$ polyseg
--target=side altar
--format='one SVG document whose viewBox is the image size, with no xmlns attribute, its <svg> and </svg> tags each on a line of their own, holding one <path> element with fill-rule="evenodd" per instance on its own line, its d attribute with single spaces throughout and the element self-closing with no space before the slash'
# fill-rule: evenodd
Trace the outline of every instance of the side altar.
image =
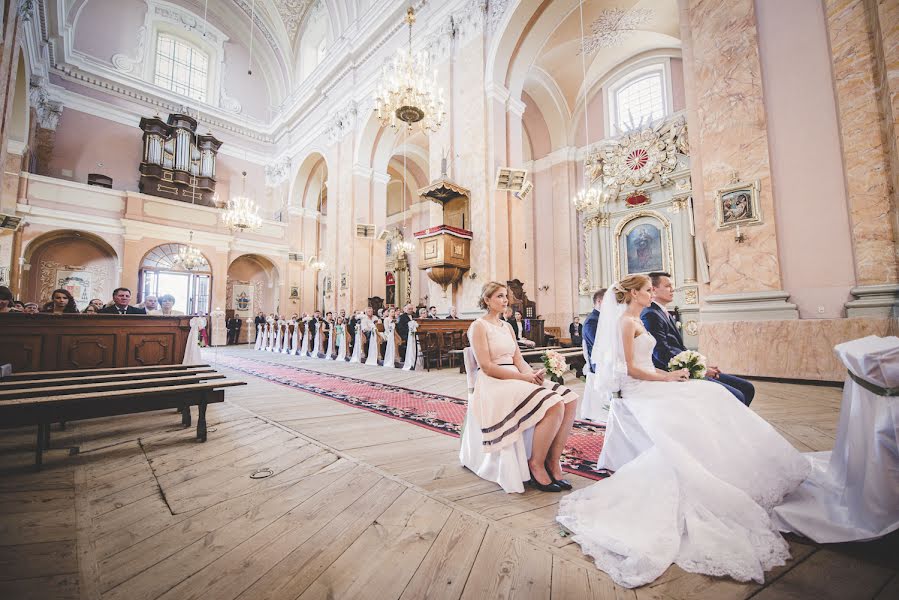
<svg viewBox="0 0 899 600">
<path fill-rule="evenodd" d="M 671 273 L 675 288 L 675 298 L 668 308 L 677 313 L 686 345 L 695 348 L 698 343 L 699 321 L 699 281 L 706 281 L 708 276 L 701 248 L 695 241 L 691 174 L 686 120 L 681 113 L 641 127 L 616 138 L 602 141 L 592 148 L 585 161 L 586 174 L 599 193 L 594 200 L 578 206 L 583 245 L 580 264 L 579 310 L 583 315 L 592 311 L 592 293 L 629 274 L 662 271 Z"/>
</svg>

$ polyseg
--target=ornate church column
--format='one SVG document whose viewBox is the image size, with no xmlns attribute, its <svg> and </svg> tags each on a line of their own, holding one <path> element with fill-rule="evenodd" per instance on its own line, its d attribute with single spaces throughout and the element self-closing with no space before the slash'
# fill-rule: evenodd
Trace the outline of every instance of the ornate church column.
<svg viewBox="0 0 899 600">
<path fill-rule="evenodd" d="M 895 3 L 872 0 L 824 0 L 828 28 L 848 199 L 857 284 L 850 292 L 857 298 L 846 304 L 848 316 L 887 316 L 896 302 L 899 286 L 899 245 L 897 241 L 897 183 L 899 179 L 899 163 L 896 122 L 899 112 L 899 53 L 896 43 L 896 19 L 899 15 Z"/>
<path fill-rule="evenodd" d="M 693 167 L 693 179 L 702 181 L 703 196 L 695 195 L 697 221 L 703 224 L 710 278 L 702 309 L 702 320 L 798 319 L 796 306 L 787 302 L 789 294 L 782 290 L 768 149 L 767 123 L 763 94 L 755 10 L 752 0 L 715 1 L 705 0 L 682 0 L 688 22 L 691 60 L 685 62 L 685 68 L 690 68 L 693 91 L 687 98 L 697 145 L 692 145 L 691 154 L 700 160 Z M 751 227 L 742 227 L 746 243 L 737 243 L 734 229 L 717 229 L 716 204 L 719 192 L 739 182 L 744 182 L 749 187 L 757 184 L 761 221 Z"/>
</svg>

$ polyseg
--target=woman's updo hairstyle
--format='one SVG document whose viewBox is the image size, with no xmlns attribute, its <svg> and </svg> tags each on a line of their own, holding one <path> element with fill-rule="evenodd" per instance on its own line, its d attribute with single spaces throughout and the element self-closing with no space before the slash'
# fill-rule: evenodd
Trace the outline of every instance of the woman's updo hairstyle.
<svg viewBox="0 0 899 600">
<path fill-rule="evenodd" d="M 629 302 L 629 292 L 634 291 L 638 291 L 651 281 L 648 276 L 639 274 L 634 274 L 627 276 L 615 284 L 611 289 L 614 291 L 617 303 L 622 304 Z"/>
<path fill-rule="evenodd" d="M 492 281 L 485 284 L 482 289 L 478 302 L 479 309 L 487 310 L 487 300 L 493 296 L 498 290 L 507 288 L 504 284 Z"/>
</svg>

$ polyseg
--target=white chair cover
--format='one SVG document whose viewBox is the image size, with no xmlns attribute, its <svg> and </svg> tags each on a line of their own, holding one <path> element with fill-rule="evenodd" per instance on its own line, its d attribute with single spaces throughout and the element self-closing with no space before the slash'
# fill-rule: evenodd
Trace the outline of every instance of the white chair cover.
<svg viewBox="0 0 899 600">
<path fill-rule="evenodd" d="M 336 361 L 346 361 L 347 339 L 346 325 L 338 325 L 334 327 L 335 337 L 337 337 L 336 328 L 341 328 L 342 335 L 339 336 L 340 342 L 338 346 Z"/>
<path fill-rule="evenodd" d="M 297 355 L 299 351 L 300 340 L 299 335 L 300 326 L 300 322 L 293 322 L 293 329 L 291 337 L 291 346 L 289 354 L 293 355 Z"/>
<path fill-rule="evenodd" d="M 853 380 L 851 376 L 845 383 L 838 430 L 833 451 L 807 454 L 813 466 L 809 478 L 779 506 L 774 509 L 774 520 L 781 530 L 799 533 L 819 543 L 829 543 L 877 539 L 899 528 L 899 397 L 880 395 Z M 899 338 L 869 336 L 837 345 L 834 349 L 852 375 L 881 388 L 899 388 Z"/>
<path fill-rule="evenodd" d="M 257 325 L 257 331 L 255 343 L 254 348 L 256 350 L 260 350 L 263 348 L 264 338 L 264 327 L 261 323 Z"/>
<path fill-rule="evenodd" d="M 299 356 L 304 357 L 308 356 L 309 354 L 310 339 L 311 335 L 309 325 L 309 321 L 305 321 L 303 324 L 303 334 Z"/>
<path fill-rule="evenodd" d="M 362 349 L 363 342 L 363 338 L 361 330 L 361 325 L 357 322 L 356 328 L 355 341 L 353 347 L 353 351 L 350 363 L 361 363 Z"/>
<path fill-rule="evenodd" d="M 280 350 L 281 354 L 286 354 L 289 352 L 290 342 L 290 337 L 289 324 L 286 320 L 282 325 L 282 344 Z"/>
<path fill-rule="evenodd" d="M 385 328 L 386 346 L 383 362 L 383 368 L 395 368 L 395 362 L 396 358 L 395 354 L 395 343 L 394 326 L 392 323 L 390 327 Z"/>
<path fill-rule="evenodd" d="M 577 406 L 576 414 L 576 418 L 580 420 L 588 420 L 599 423 L 607 423 L 609 416 L 611 397 L 608 393 L 595 389 L 595 384 L 593 380 L 594 374 L 590 372 L 589 368 L 590 362 L 590 356 L 585 341 L 582 345 L 583 354 L 586 360 L 584 368 L 584 372 L 586 376 L 586 383 L 582 397 Z"/>
<path fill-rule="evenodd" d="M 265 327 L 265 342 L 263 350 L 267 351 L 271 351 L 273 342 L 274 341 L 273 337 L 272 322 L 266 322 Z"/>
<path fill-rule="evenodd" d="M 311 355 L 314 358 L 319 358 L 322 348 L 321 332 L 322 322 L 316 322 L 315 329 L 313 349 Z"/>
<path fill-rule="evenodd" d="M 415 368 L 418 356 L 418 352 L 417 331 L 418 323 L 412 320 L 409 323 L 408 335 L 404 360 L 403 370 L 414 370 Z"/>
<path fill-rule="evenodd" d="M 272 348 L 270 349 L 274 352 L 280 352 L 282 340 L 282 328 L 283 322 L 279 321 L 274 324 L 275 332 L 276 330 L 275 340 Z"/>
<path fill-rule="evenodd" d="M 489 453 L 483 451 L 483 436 L 479 425 L 472 411 L 468 410 L 465 417 L 459 458 L 462 465 L 483 479 L 497 483 L 508 493 L 524 493 L 524 483 L 531 478 L 527 462 L 530 455 L 533 442 L 533 427 L 526 430 L 517 442 L 498 451 Z M 468 401 L 471 402 L 479 368 L 472 347 L 466 347 L 463 352 L 463 358 L 466 370 L 468 383 Z"/>
<path fill-rule="evenodd" d="M 328 360 L 334 360 L 335 346 L 336 329 L 336 325 L 332 323 L 329 330 L 328 341 L 325 359 Z"/>
<path fill-rule="evenodd" d="M 373 328 L 371 332 L 369 332 L 368 351 L 365 364 L 369 366 L 378 366 L 379 342 L 379 336 L 376 328 Z"/>
<path fill-rule="evenodd" d="M 199 364 L 203 361 L 199 345 L 199 331 L 206 326 L 206 318 L 202 317 L 194 317 L 190 319 L 190 330 L 186 344 L 184 356 L 182 363 L 186 365 Z"/>
</svg>

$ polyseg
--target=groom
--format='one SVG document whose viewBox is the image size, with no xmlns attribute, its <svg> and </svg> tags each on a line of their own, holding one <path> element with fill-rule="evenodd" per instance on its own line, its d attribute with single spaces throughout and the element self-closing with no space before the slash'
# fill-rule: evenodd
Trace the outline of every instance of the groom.
<svg viewBox="0 0 899 600">
<path fill-rule="evenodd" d="M 669 274 L 662 272 L 654 272 L 649 274 L 652 286 L 653 303 L 642 311 L 641 318 L 644 325 L 657 341 L 653 353 L 653 361 L 656 367 L 667 371 L 670 359 L 686 349 L 680 332 L 675 321 L 664 307 L 673 300 L 674 287 Z M 746 406 L 750 405 L 755 393 L 754 387 L 750 382 L 732 375 L 724 374 L 716 366 L 708 365 L 706 379 L 721 384 Z"/>
</svg>

